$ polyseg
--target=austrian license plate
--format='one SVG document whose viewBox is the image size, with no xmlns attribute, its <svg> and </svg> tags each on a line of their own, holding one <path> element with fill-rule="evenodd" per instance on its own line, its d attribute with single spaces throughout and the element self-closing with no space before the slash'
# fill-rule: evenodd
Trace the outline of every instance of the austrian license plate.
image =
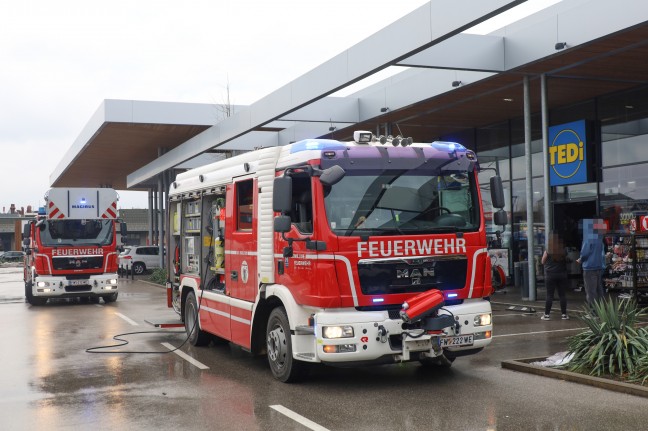
<svg viewBox="0 0 648 431">
<path fill-rule="evenodd" d="M 464 335 L 449 337 L 444 337 L 440 339 L 440 347 L 448 347 L 463 346 L 470 345 L 474 344 L 474 340 L 473 333 L 469 335 Z"/>
<path fill-rule="evenodd" d="M 72 286 L 85 285 L 89 284 L 89 282 L 90 281 L 81 279 L 82 280 L 69 280 L 68 284 Z"/>
</svg>

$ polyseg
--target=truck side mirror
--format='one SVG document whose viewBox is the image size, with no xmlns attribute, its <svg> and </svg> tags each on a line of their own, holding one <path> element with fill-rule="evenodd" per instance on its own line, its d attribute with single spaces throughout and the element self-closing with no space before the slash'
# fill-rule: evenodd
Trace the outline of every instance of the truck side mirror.
<svg viewBox="0 0 648 431">
<path fill-rule="evenodd" d="M 29 239 L 31 232 L 31 223 L 28 223 L 23 226 L 23 230 L 22 235 L 23 240 L 25 239 Z"/>
<path fill-rule="evenodd" d="M 490 178 L 490 186 L 492 205 L 494 208 L 498 208 L 500 209 L 505 207 L 505 200 L 503 187 L 501 177 L 499 176 L 494 176 Z"/>
<path fill-rule="evenodd" d="M 284 213 L 290 212 L 292 208 L 292 177 L 285 175 L 283 177 L 275 177 L 273 187 L 273 211 Z"/>
<path fill-rule="evenodd" d="M 506 226 L 504 225 L 508 224 L 508 219 L 506 211 L 502 210 L 498 210 L 498 211 L 494 213 L 494 223 L 497 225 Z"/>
<path fill-rule="evenodd" d="M 120 225 L 120 233 L 122 237 L 126 237 L 128 232 L 127 231 L 127 225 L 125 222 L 121 222 Z"/>
<path fill-rule="evenodd" d="M 320 181 L 323 185 L 327 186 L 331 186 L 339 182 L 346 174 L 344 169 L 338 165 L 334 165 L 324 170 L 320 176 Z"/>
<path fill-rule="evenodd" d="M 286 233 L 290 231 L 291 227 L 291 219 L 289 216 L 285 215 L 279 215 L 281 216 L 276 216 L 274 219 L 274 231 L 277 232 L 282 233 Z"/>
</svg>

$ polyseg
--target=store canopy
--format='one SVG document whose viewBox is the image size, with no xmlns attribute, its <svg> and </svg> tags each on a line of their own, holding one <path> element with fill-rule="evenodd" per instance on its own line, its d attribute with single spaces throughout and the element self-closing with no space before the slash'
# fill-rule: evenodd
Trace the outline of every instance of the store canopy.
<svg viewBox="0 0 648 431">
<path fill-rule="evenodd" d="M 523 116 L 522 77 L 530 77 L 532 112 L 540 111 L 539 76 L 547 76 L 549 108 L 567 106 L 648 83 L 648 4 L 634 0 L 617 0 L 612 8 L 607 0 L 566 0 L 488 35 L 464 34 L 464 30 L 520 2 L 464 0 L 466 8 L 453 1 L 432 1 L 248 107 L 241 107 L 232 116 L 219 119 L 215 116 L 216 106 L 204 105 L 123 101 L 106 101 L 65 156 L 51 177 L 53 186 L 112 186 L 118 189 L 144 189 L 154 185 L 157 174 L 207 152 L 285 144 L 307 137 L 327 137 L 348 140 L 356 129 L 376 131 L 385 124 L 392 124 L 397 133 L 423 142 L 477 127 L 483 127 Z M 398 74 L 344 97 L 335 97 L 337 92 L 383 69 L 397 67 L 407 68 Z M 630 116 L 648 102 L 619 100 Z"/>
</svg>

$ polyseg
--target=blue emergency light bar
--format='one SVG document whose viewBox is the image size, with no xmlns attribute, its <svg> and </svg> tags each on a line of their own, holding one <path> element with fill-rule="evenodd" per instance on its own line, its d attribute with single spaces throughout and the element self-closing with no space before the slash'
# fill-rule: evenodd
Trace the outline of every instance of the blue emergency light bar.
<svg viewBox="0 0 648 431">
<path fill-rule="evenodd" d="M 348 147 L 344 144 L 336 140 L 320 139 L 307 139 L 305 140 L 299 141 L 293 144 L 290 151 L 292 153 L 290 154 L 304 151 L 317 150 L 342 150 Z"/>
</svg>

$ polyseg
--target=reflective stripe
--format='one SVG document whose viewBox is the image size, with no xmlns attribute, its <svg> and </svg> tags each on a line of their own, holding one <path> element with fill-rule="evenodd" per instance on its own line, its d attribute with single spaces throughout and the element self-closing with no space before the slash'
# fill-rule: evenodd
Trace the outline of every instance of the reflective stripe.
<svg viewBox="0 0 648 431">
<path fill-rule="evenodd" d="M 478 255 L 483 253 L 487 253 L 487 248 L 481 248 L 483 249 L 479 249 L 474 253 L 473 258 L 473 260 L 471 272 L 472 272 L 471 277 L 469 295 L 468 293 L 468 298 L 472 298 L 473 291 L 474 287 L 476 272 L 476 263 Z"/>
<path fill-rule="evenodd" d="M 229 313 L 209 307 L 205 306 L 206 305 L 201 305 L 200 309 L 208 312 L 214 314 L 248 325 L 251 325 L 251 321 L 249 319 L 245 319 L 237 316 L 234 316 Z"/>
</svg>

